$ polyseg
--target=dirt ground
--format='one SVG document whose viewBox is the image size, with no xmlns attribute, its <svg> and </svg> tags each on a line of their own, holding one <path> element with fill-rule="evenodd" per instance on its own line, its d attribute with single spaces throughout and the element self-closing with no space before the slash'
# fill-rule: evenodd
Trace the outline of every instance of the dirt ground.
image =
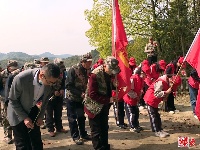
<svg viewBox="0 0 200 150">
<path fill-rule="evenodd" d="M 162 150 L 160 149 L 169 150 L 177 150 L 181 148 L 178 145 L 178 137 L 185 137 L 194 138 L 196 146 L 191 147 L 188 149 L 200 149 L 200 130 L 199 121 L 193 117 L 189 100 L 189 95 L 180 96 L 175 100 L 176 108 L 181 111 L 174 114 L 170 114 L 165 112 L 161 112 L 160 111 L 164 130 L 170 133 L 170 136 L 166 138 L 160 138 L 155 136 L 151 129 L 148 115 L 146 110 L 142 110 L 140 113 L 140 124 L 144 129 L 144 131 L 137 133 L 130 132 L 128 129 L 120 129 L 116 127 L 112 108 L 110 111 L 110 116 L 109 123 L 110 127 L 109 132 L 109 142 L 111 145 L 111 149 L 116 150 L 135 150 L 133 149 L 142 150 Z M 74 143 L 70 137 L 70 133 L 64 134 L 57 134 L 56 137 L 50 137 L 46 129 L 42 129 L 42 137 L 44 145 L 44 149 L 49 150 L 89 150 L 93 149 L 91 141 L 85 142 L 84 145 L 79 146 Z M 0 150 L 14 150 L 15 148 L 14 144 L 8 145 L 3 142 L 3 130 L 0 126 Z M 63 124 L 65 129 L 69 129 L 66 115 L 66 111 L 64 108 L 63 113 Z M 88 121 L 86 121 L 87 126 L 86 128 L 89 133 L 90 129 L 88 125 Z M 127 119 L 124 120 L 127 122 Z"/>
</svg>

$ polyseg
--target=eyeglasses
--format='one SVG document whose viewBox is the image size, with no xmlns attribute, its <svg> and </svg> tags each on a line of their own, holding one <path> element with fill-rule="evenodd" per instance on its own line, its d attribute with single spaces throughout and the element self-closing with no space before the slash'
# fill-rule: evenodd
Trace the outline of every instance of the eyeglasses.
<svg viewBox="0 0 200 150">
<path fill-rule="evenodd" d="M 46 75 L 43 75 L 48 85 L 52 86 L 52 85 L 56 83 L 48 80 L 47 79 L 45 76 Z"/>
</svg>

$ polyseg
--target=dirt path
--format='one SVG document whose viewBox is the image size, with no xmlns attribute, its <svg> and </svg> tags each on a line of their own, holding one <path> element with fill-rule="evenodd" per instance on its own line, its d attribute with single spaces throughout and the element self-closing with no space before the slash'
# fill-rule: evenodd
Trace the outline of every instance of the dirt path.
<svg viewBox="0 0 200 150">
<path fill-rule="evenodd" d="M 189 137 L 195 139 L 196 146 L 189 148 L 192 149 L 200 149 L 200 130 L 199 121 L 193 117 L 189 101 L 189 96 L 183 96 L 185 97 L 180 97 L 175 101 L 176 105 L 176 108 L 181 111 L 175 114 L 170 114 L 165 112 L 161 112 L 161 116 L 163 124 L 164 130 L 170 133 L 169 137 L 161 139 L 162 138 L 155 137 L 153 132 L 151 132 L 150 124 L 146 109 L 140 112 L 140 124 L 145 130 L 140 133 L 133 133 L 126 129 L 120 129 L 116 127 L 115 122 L 113 115 L 113 110 L 110 110 L 110 116 L 109 123 L 110 127 L 109 132 L 109 142 L 111 145 L 111 149 L 116 150 L 135 150 L 133 149 L 142 150 L 162 150 L 160 149 L 169 150 L 176 150 L 180 149 L 178 146 L 178 137 Z M 80 146 L 75 145 L 71 138 L 69 133 L 65 134 L 59 134 L 55 137 L 49 137 L 48 133 L 45 128 L 42 132 L 42 137 L 44 145 L 44 149 L 49 150 L 89 150 L 93 148 L 91 142 L 85 142 L 85 144 Z M 14 144 L 10 145 L 5 144 L 2 140 L 3 140 L 3 130 L 1 126 L 0 131 L 0 150 L 15 150 Z M 68 122 L 66 116 L 66 110 L 63 110 L 63 122 L 64 128 L 68 129 Z M 91 131 L 88 125 L 87 127 L 87 131 Z M 85 123 L 88 124 L 88 122 Z"/>
</svg>

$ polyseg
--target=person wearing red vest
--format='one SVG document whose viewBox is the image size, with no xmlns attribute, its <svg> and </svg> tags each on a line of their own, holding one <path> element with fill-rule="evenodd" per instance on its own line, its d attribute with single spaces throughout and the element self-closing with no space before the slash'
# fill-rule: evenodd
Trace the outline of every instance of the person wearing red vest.
<svg viewBox="0 0 200 150">
<path fill-rule="evenodd" d="M 198 75 L 196 70 L 194 69 L 193 69 L 190 74 L 190 77 L 188 79 L 189 90 L 190 96 L 190 101 L 193 112 L 195 118 L 198 119 L 195 113 L 196 102 L 197 98 L 198 91 L 199 89 L 200 79 Z"/>
<path fill-rule="evenodd" d="M 150 86 L 146 92 L 144 96 L 144 99 L 147 105 L 147 108 L 150 119 L 152 131 L 155 132 L 155 135 L 162 138 L 169 136 L 169 133 L 163 131 L 161 124 L 162 124 L 161 121 L 160 115 L 158 111 L 158 106 L 161 101 L 165 100 L 168 95 L 169 94 L 170 94 L 172 89 L 170 88 L 169 83 L 169 78 L 171 78 L 173 73 L 171 68 L 168 68 L 165 72 L 166 74 L 160 77 L 152 84 Z"/>
<path fill-rule="evenodd" d="M 133 58 L 132 56 L 129 60 L 129 66 L 132 72 L 133 75 L 133 72 L 137 66 L 136 63 L 134 56 Z"/>
<path fill-rule="evenodd" d="M 175 114 L 173 113 L 178 112 L 180 111 L 176 109 L 174 102 L 175 95 L 174 94 L 177 90 L 180 85 L 181 85 L 182 81 L 180 76 L 178 74 L 176 77 L 176 75 L 178 72 L 180 68 L 182 63 L 183 63 L 183 65 L 182 64 L 182 69 L 186 67 L 185 62 L 184 64 L 183 62 L 184 58 L 185 57 L 177 57 L 179 58 L 175 60 L 170 63 L 165 67 L 168 68 L 172 68 L 173 72 L 173 74 L 174 74 L 170 80 L 172 81 L 169 81 L 173 83 L 172 91 L 174 91 L 170 93 L 167 100 L 167 111 L 171 114 Z"/>
<path fill-rule="evenodd" d="M 130 79 L 131 83 L 131 91 L 130 91 L 126 94 L 125 94 L 123 98 L 125 103 L 125 108 L 127 117 L 129 122 L 130 130 L 131 132 L 135 132 L 139 133 L 142 129 L 143 131 L 142 127 L 139 126 L 139 109 L 137 105 L 141 96 L 143 87 L 145 74 L 141 69 L 141 66 L 136 72 L 136 74 L 132 75 Z"/>
<path fill-rule="evenodd" d="M 148 82 L 145 81 L 147 81 L 146 78 L 151 78 L 150 75 L 151 70 L 150 67 L 149 62 L 146 60 L 145 60 L 141 63 L 142 69 L 145 73 L 146 76 L 144 80 L 143 91 L 143 93 L 139 101 L 139 110 L 141 110 L 145 108 L 146 108 L 146 106 L 145 102 L 143 98 L 145 93 L 149 86 Z M 136 68 L 135 70 L 137 70 Z"/>
</svg>

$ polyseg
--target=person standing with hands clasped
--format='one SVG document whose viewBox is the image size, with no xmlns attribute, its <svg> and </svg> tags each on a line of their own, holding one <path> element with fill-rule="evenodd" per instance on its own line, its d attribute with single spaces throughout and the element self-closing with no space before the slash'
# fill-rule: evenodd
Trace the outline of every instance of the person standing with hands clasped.
<svg viewBox="0 0 200 150">
<path fill-rule="evenodd" d="M 66 86 L 67 106 L 67 113 L 69 125 L 71 136 L 73 140 L 77 145 L 81 145 L 84 144 L 84 140 L 91 140 L 91 139 L 90 135 L 88 135 L 86 130 L 85 129 L 85 122 L 86 118 L 84 115 L 84 110 L 83 99 L 85 95 L 86 87 L 87 89 L 88 77 L 91 70 L 92 58 L 91 53 L 87 53 L 81 57 L 80 63 L 76 65 L 71 67 L 68 72 L 68 74 L 66 80 Z"/>
<path fill-rule="evenodd" d="M 121 71 L 118 65 L 119 61 L 112 56 L 108 56 L 106 59 L 104 64 L 100 66 L 93 70 L 89 79 L 87 87 L 86 94 L 84 100 L 84 109 L 89 119 L 89 124 L 91 129 L 92 143 L 95 150 L 110 150 L 110 146 L 108 143 L 108 115 L 109 103 L 116 102 L 117 98 L 116 97 L 112 97 L 112 86 L 113 88 L 112 80 L 112 76 L 117 74 Z"/>
<path fill-rule="evenodd" d="M 58 79 L 60 75 L 60 69 L 57 65 L 53 64 L 48 64 L 40 68 L 34 69 L 30 69 L 22 72 L 15 76 L 11 86 L 8 98 L 9 100 L 7 111 L 8 120 L 13 129 L 15 146 L 16 146 L 16 150 L 43 150 L 43 144 L 41 138 L 40 126 L 44 123 L 42 119 L 44 115 L 45 110 L 52 92 L 52 86 Z"/>
<path fill-rule="evenodd" d="M 172 68 L 167 68 L 165 72 L 166 74 L 160 77 L 153 83 L 150 86 L 147 90 L 144 96 L 144 101 L 146 102 L 147 106 L 147 108 L 150 119 L 152 131 L 155 132 L 155 135 L 162 138 L 169 136 L 169 133 L 163 131 L 162 126 L 160 115 L 158 111 L 158 105 L 163 99 L 163 101 L 167 100 L 167 96 L 172 92 L 172 88 L 170 87 L 170 83 L 169 79 L 173 76 L 173 72 Z"/>
</svg>

